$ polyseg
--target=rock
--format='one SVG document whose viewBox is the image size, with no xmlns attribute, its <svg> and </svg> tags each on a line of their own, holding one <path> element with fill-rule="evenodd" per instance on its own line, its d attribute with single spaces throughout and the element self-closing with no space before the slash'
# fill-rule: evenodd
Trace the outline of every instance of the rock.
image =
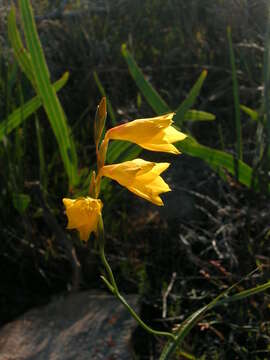
<svg viewBox="0 0 270 360">
<path fill-rule="evenodd" d="M 67 296 L 56 299 L 44 307 L 31 310 L 16 320 L 6 325 L 0 329 L 0 360 L 96 360 L 100 359 L 109 360 L 128 360 L 133 358 L 130 343 L 131 335 L 135 325 L 135 321 L 121 303 L 111 295 L 100 293 L 95 293 L 89 292 L 74 293 Z M 137 296 L 129 295 L 126 299 L 137 312 Z"/>
</svg>

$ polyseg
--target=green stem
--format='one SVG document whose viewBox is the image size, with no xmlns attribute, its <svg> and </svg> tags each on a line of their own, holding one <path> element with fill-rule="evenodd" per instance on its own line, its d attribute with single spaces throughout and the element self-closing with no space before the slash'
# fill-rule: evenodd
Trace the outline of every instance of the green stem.
<svg viewBox="0 0 270 360">
<path fill-rule="evenodd" d="M 240 113 L 239 87 L 237 77 L 237 72 L 234 53 L 232 41 L 231 29 L 229 26 L 227 29 L 227 35 L 229 46 L 229 53 L 231 65 L 232 73 L 233 91 L 234 101 L 235 113 L 236 135 L 236 144 L 237 156 L 237 160 L 243 160 L 242 145 L 242 131 Z"/>
<path fill-rule="evenodd" d="M 155 330 L 150 327 L 146 324 L 143 321 L 136 313 L 119 292 L 113 273 L 111 268 L 106 258 L 104 250 L 104 243 L 105 245 L 104 236 L 104 229 L 102 217 L 100 219 L 98 229 L 98 239 L 100 254 L 101 259 L 105 267 L 109 277 L 110 282 L 103 276 L 101 277 L 109 289 L 119 300 L 126 308 L 130 313 L 133 318 L 148 332 L 154 335 L 170 337 L 173 341 L 177 338 L 172 333 L 161 331 Z"/>
<path fill-rule="evenodd" d="M 115 280 L 112 270 L 105 256 L 104 247 L 105 246 L 100 245 L 100 253 L 101 259 L 104 265 L 109 276 L 110 281 L 109 282 L 113 288 L 114 289 L 113 293 L 116 295 L 118 292 L 118 288 L 116 283 Z M 106 280 L 108 281 L 107 278 Z"/>
</svg>

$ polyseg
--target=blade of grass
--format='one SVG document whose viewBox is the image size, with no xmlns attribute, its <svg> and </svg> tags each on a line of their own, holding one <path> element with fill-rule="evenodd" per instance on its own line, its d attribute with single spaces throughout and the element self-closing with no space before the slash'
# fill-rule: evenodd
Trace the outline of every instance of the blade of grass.
<svg viewBox="0 0 270 360">
<path fill-rule="evenodd" d="M 135 82 L 142 93 L 146 99 L 148 103 L 152 108 L 158 115 L 172 111 L 165 101 L 161 97 L 158 93 L 150 83 L 144 76 L 133 57 L 127 49 L 125 43 L 122 46 L 122 54 L 127 63 L 130 72 Z M 175 121 L 180 125 L 185 120 L 197 121 L 206 120 L 215 120 L 215 115 L 202 111 L 190 110 L 193 105 L 199 93 L 205 79 L 208 71 L 204 70 L 190 91 L 189 95 L 185 100 L 178 108 L 174 117 L 174 121 Z"/>
<path fill-rule="evenodd" d="M 270 153 L 270 108 L 269 100 L 270 101 L 269 97 L 270 95 L 269 91 L 270 81 L 270 5 L 268 2 L 267 9 L 267 24 L 265 38 L 264 64 L 263 68 L 264 84 L 264 105 L 266 116 L 267 141 L 267 156 L 268 160 L 267 164 L 268 168 L 266 170 L 268 171 L 269 167 Z"/>
<path fill-rule="evenodd" d="M 3 141 L 3 158 L 5 158 L 4 165 L 5 167 L 1 174 L 4 179 L 8 187 L 12 192 L 17 190 L 17 186 L 16 182 L 17 178 L 14 171 L 13 160 L 13 148 L 8 141 Z M 13 106 L 11 97 L 10 96 L 9 73 L 10 75 L 10 62 L 4 67 L 2 61 L 1 68 L 1 73 L 3 81 L 2 83 L 3 87 L 2 90 L 4 95 L 3 98 L 3 102 L 4 114 L 8 114 L 10 109 Z"/>
<path fill-rule="evenodd" d="M 127 49 L 126 44 L 122 44 L 121 51 L 124 58 L 128 66 L 129 71 L 135 82 L 138 87 L 146 99 L 149 104 L 155 112 L 159 115 L 166 113 L 171 111 L 169 107 L 153 87 L 145 78 L 142 72 L 138 66 L 134 59 L 130 53 Z"/>
<path fill-rule="evenodd" d="M 254 295 L 264 291 L 270 288 L 270 281 L 267 282 L 250 289 L 244 290 L 227 298 L 221 300 L 216 303 L 215 306 L 219 306 L 224 304 L 227 303 L 238 301 Z"/>
<path fill-rule="evenodd" d="M 183 121 L 212 121 L 216 119 L 215 115 L 204 111 L 193 110 L 189 110 L 184 114 L 184 118 Z M 179 123 L 175 115 L 174 120 L 180 127 L 181 122 Z"/>
<path fill-rule="evenodd" d="M 256 111 L 244 105 L 240 105 L 240 109 L 244 112 L 254 121 L 258 121 L 259 119 L 259 113 Z"/>
<path fill-rule="evenodd" d="M 114 141 L 109 144 L 109 147 L 107 155 L 107 163 L 110 164 L 117 162 L 128 161 L 133 159 L 139 156 L 139 155 L 142 151 L 142 148 L 136 145 L 126 141 Z"/>
<path fill-rule="evenodd" d="M 97 73 L 94 70 L 93 75 L 94 79 L 100 92 L 103 97 L 106 97 L 108 112 L 112 122 L 113 127 L 114 126 L 118 125 L 117 124 L 116 116 L 111 103 L 100 80 Z"/>
<path fill-rule="evenodd" d="M 242 131 L 241 127 L 240 108 L 239 93 L 239 89 L 236 70 L 235 60 L 232 42 L 231 29 L 229 26 L 227 29 L 227 35 L 229 46 L 229 50 L 230 60 L 232 72 L 233 94 L 234 98 L 235 116 L 236 132 L 236 148 L 237 158 L 241 160 L 243 159 L 242 148 Z"/>
<path fill-rule="evenodd" d="M 181 152 L 204 160 L 207 164 L 223 178 L 226 180 L 226 173 L 224 169 L 233 176 L 235 176 L 235 158 L 230 154 L 220 150 L 216 150 L 206 146 L 199 144 L 196 140 L 189 136 L 184 140 L 175 144 L 175 145 Z M 127 142 L 115 141 L 109 145 L 108 155 L 107 159 L 108 163 L 112 163 L 119 159 L 125 161 L 132 158 L 132 156 L 138 156 L 142 150 L 140 147 L 131 144 Z M 238 167 L 238 181 L 249 188 L 253 185 L 256 191 L 258 187 L 258 182 L 257 177 L 253 180 L 253 169 L 248 165 L 242 161 L 239 160 Z M 270 192 L 270 185 L 269 190 Z"/>
<path fill-rule="evenodd" d="M 24 47 L 16 24 L 16 15 L 15 8 L 13 5 L 8 16 L 8 37 L 12 47 L 14 51 L 14 54 L 22 70 L 28 78 L 32 84 L 34 86 L 35 86 L 34 75 L 33 75 L 31 59 L 30 55 Z"/>
<path fill-rule="evenodd" d="M 222 177 L 226 179 L 226 176 L 223 170 L 224 168 L 229 173 L 234 176 L 235 172 L 234 157 L 230 154 L 223 151 L 213 149 L 203 145 L 199 144 L 196 140 L 191 137 L 187 137 L 186 139 L 175 144 L 178 149 L 183 153 L 200 158 L 206 162 L 213 170 L 219 173 Z M 108 163 L 112 163 L 119 159 L 123 161 L 132 158 L 132 156 L 138 156 L 142 150 L 140 147 L 133 145 L 127 142 L 115 141 L 109 145 L 109 147 L 107 159 Z M 253 172 L 252 168 L 242 161 L 239 161 L 239 177 L 238 181 L 249 188 L 253 185 L 256 191 L 258 185 L 257 178 L 253 180 Z"/>
<path fill-rule="evenodd" d="M 109 147 L 107 155 L 107 163 L 112 164 L 110 163 L 116 162 L 117 159 L 125 153 L 126 154 L 128 154 L 129 150 L 133 146 L 130 142 L 118 141 L 114 141 L 109 144 Z"/>
<path fill-rule="evenodd" d="M 35 124 L 37 140 L 38 145 L 39 161 L 39 172 L 40 182 L 44 191 L 44 193 L 46 193 L 48 181 L 47 172 L 47 168 L 45 159 L 44 146 L 43 148 L 42 134 L 40 126 L 38 116 L 37 118 L 37 114 L 35 114 Z"/>
<path fill-rule="evenodd" d="M 174 118 L 173 118 L 176 123 L 181 127 L 182 124 L 185 119 L 185 115 L 187 112 L 194 104 L 200 92 L 202 86 L 207 75 L 207 71 L 203 69 L 203 71 L 196 82 L 193 86 L 189 93 L 187 97 L 180 105 L 177 109 Z"/>
<path fill-rule="evenodd" d="M 41 44 L 39 39 L 32 9 L 29 0 L 20 0 L 19 3 L 21 16 L 27 47 L 31 57 L 32 63 L 32 68 L 35 80 L 37 91 L 39 96 L 42 100 L 43 105 L 48 116 L 50 123 L 55 135 L 59 146 L 60 152 L 69 180 L 70 187 L 72 187 L 78 183 L 77 158 L 71 132 L 68 126 L 66 116 L 55 91 L 50 81 L 50 76 Z"/>
<path fill-rule="evenodd" d="M 0 141 L 2 141 L 4 136 L 7 135 L 17 127 L 32 114 L 42 105 L 41 100 L 38 96 L 35 96 L 35 97 L 27 102 L 23 105 L 23 108 L 20 107 L 16 109 L 5 119 L 0 123 Z M 57 81 L 53 84 L 55 91 L 59 91 L 66 83 L 68 79 L 68 73 L 65 73 L 62 77 L 62 78 Z"/>
<path fill-rule="evenodd" d="M 121 163 L 123 161 L 129 161 L 133 159 L 137 158 L 142 151 L 142 150 L 139 146 L 135 145 L 132 144 L 128 151 L 128 152 L 125 153 L 124 156 L 119 155 L 117 159 L 117 163 L 120 159 Z"/>
<path fill-rule="evenodd" d="M 212 308 L 229 302 L 237 301 L 259 293 L 264 291 L 270 288 L 270 281 L 254 288 L 242 291 L 241 292 L 224 299 L 225 296 L 234 288 L 247 278 L 244 278 L 232 286 L 222 293 L 208 304 L 192 314 L 186 319 L 177 331 L 177 336 L 175 341 L 169 341 L 165 347 L 163 351 L 159 360 L 168 360 L 171 356 L 181 344 L 185 338 L 206 312 Z M 257 269 L 249 273 L 248 277 L 252 275 Z"/>
<path fill-rule="evenodd" d="M 185 338 L 189 333 L 192 329 L 209 309 L 210 309 L 225 295 L 231 290 L 231 288 L 226 290 L 226 291 L 222 293 L 208 304 L 195 312 L 188 317 L 181 325 L 179 329 L 180 330 L 177 330 L 176 340 L 174 341 L 169 340 L 169 341 L 164 348 L 160 357 L 159 360 L 168 360 L 179 347 Z"/>
<path fill-rule="evenodd" d="M 23 181 L 25 168 L 24 165 L 25 165 L 24 158 L 26 150 L 27 132 L 26 124 L 27 123 L 23 122 L 21 127 L 17 127 L 15 133 L 15 143 L 16 141 L 15 149 L 15 153 L 16 159 L 15 163 L 18 164 L 16 172 L 17 172 L 17 181 L 20 188 L 23 189 Z M 24 97 L 22 88 L 22 84 L 19 80 L 16 89 L 18 93 L 20 101 L 20 108 L 23 109 L 24 103 Z"/>
<path fill-rule="evenodd" d="M 210 165 L 213 169 L 218 170 L 219 168 L 226 169 L 230 174 L 235 175 L 234 157 L 230 154 L 222 151 L 213 149 L 197 143 L 193 138 L 189 137 L 184 140 L 176 144 L 176 147 L 182 152 L 186 154 L 200 158 Z M 248 187 L 252 186 L 252 177 L 253 169 L 245 163 L 239 160 L 239 176 L 238 181 L 242 184 Z M 255 181 L 255 189 L 258 181 Z"/>
</svg>

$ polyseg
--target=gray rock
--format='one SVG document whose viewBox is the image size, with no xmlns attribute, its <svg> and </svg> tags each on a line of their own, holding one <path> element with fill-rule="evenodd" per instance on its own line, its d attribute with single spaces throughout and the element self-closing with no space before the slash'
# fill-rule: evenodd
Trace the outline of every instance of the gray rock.
<svg viewBox="0 0 270 360">
<path fill-rule="evenodd" d="M 130 344 L 131 334 L 135 326 L 135 322 L 128 312 L 119 301 L 112 296 L 103 293 L 81 292 L 56 299 L 44 307 L 31 310 L 16 320 L 4 326 L 0 331 L 0 360 L 96 360 L 100 359 L 115 360 L 128 360 L 133 358 Z M 137 296 L 129 295 L 127 299 L 131 306 L 137 310 Z"/>
</svg>

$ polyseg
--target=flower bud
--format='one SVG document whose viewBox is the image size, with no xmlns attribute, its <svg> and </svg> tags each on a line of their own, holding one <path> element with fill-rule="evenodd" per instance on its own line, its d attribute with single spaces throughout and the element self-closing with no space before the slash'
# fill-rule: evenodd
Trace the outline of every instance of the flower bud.
<svg viewBox="0 0 270 360">
<path fill-rule="evenodd" d="M 103 97 L 100 102 L 97 108 L 95 117 L 94 130 L 94 134 L 95 140 L 96 148 L 97 150 L 101 139 L 101 138 L 105 124 L 107 115 L 106 106 L 106 99 L 107 98 Z"/>
</svg>

